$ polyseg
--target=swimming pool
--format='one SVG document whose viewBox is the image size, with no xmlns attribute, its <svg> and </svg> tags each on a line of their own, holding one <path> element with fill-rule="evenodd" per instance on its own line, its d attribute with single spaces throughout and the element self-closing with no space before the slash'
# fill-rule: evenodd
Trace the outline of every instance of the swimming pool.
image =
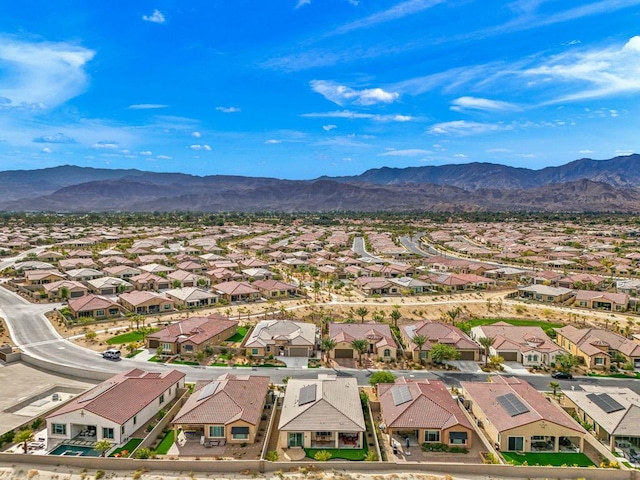
<svg viewBox="0 0 640 480">
<path fill-rule="evenodd" d="M 101 455 L 100 452 L 90 447 L 73 445 L 64 445 L 64 444 L 57 447 L 49 453 L 49 455 L 70 456 L 86 456 L 97 457 Z"/>
</svg>

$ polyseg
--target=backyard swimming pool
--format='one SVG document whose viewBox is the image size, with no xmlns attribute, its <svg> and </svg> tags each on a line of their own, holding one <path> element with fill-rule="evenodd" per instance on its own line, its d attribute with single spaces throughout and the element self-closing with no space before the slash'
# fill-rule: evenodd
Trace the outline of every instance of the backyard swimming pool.
<svg viewBox="0 0 640 480">
<path fill-rule="evenodd" d="M 69 456 L 86 456 L 97 457 L 101 455 L 100 452 L 90 447 L 73 445 L 64 445 L 64 444 L 57 447 L 49 453 L 50 455 Z"/>
</svg>

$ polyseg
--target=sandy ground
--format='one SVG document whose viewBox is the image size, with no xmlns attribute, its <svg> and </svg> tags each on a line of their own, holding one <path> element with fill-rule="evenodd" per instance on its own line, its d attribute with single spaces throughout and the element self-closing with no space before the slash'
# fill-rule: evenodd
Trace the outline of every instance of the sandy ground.
<svg viewBox="0 0 640 480">
<path fill-rule="evenodd" d="M 101 478 L 115 480 L 137 479 L 142 480 L 181 480 L 198 479 L 235 480 L 254 479 L 277 480 L 437 480 L 489 480 L 496 477 L 473 475 L 463 477 L 422 472 L 408 473 L 404 472 L 369 474 L 333 470 L 329 472 L 277 472 L 270 474 L 260 474 L 256 472 L 246 472 L 235 474 L 217 473 L 213 472 L 203 473 L 196 472 L 130 471 L 105 471 Z M 92 480 L 96 478 L 96 470 L 87 470 L 73 469 L 63 466 L 54 467 L 24 464 L 10 465 L 0 464 L 0 479 L 13 480 Z M 504 477 L 500 477 L 501 480 L 509 480 Z"/>
</svg>

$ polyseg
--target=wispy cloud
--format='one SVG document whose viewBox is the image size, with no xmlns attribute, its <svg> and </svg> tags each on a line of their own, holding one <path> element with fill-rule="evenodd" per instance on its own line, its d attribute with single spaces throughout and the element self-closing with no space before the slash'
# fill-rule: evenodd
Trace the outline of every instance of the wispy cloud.
<svg viewBox="0 0 640 480">
<path fill-rule="evenodd" d="M 210 145 L 206 144 L 200 145 L 202 144 L 193 144 L 188 147 L 192 150 L 199 151 L 211 151 L 212 149 L 212 147 Z"/>
<path fill-rule="evenodd" d="M 503 101 L 499 101 L 482 98 L 467 96 L 456 98 L 452 103 L 454 104 L 449 109 L 456 111 L 472 110 L 493 111 L 513 111 L 521 109 L 517 105 Z"/>
<path fill-rule="evenodd" d="M 283 142 L 281 140 L 273 139 L 269 139 L 264 142 L 265 144 L 270 145 L 279 144 Z"/>
<path fill-rule="evenodd" d="M 241 111 L 241 109 L 236 107 L 227 107 L 220 106 L 216 107 L 216 110 L 221 112 L 224 113 L 236 113 Z"/>
<path fill-rule="evenodd" d="M 128 109 L 135 110 L 156 109 L 168 108 L 168 105 L 162 104 L 135 104 L 129 106 Z"/>
<path fill-rule="evenodd" d="M 437 135 L 452 135 L 461 136 L 481 134 L 503 130 L 512 128 L 512 126 L 499 123 L 498 124 L 474 122 L 470 121 L 452 121 L 448 122 L 444 122 L 433 125 L 427 130 L 427 133 Z"/>
<path fill-rule="evenodd" d="M 332 124 L 328 124 L 330 125 L 323 125 L 322 128 L 326 131 L 330 131 L 336 128 L 337 128 L 337 126 Z"/>
<path fill-rule="evenodd" d="M 151 15 L 143 15 L 142 18 L 145 21 L 160 24 L 162 24 L 166 22 L 166 18 L 165 17 L 160 11 L 156 9 Z"/>
<path fill-rule="evenodd" d="M 613 48 L 573 51 L 553 57 L 541 65 L 521 71 L 520 75 L 530 77 L 541 77 L 548 82 L 571 84 L 573 93 L 557 97 L 546 103 L 555 103 L 616 95 L 640 91 L 640 36 L 634 36 L 621 48 Z"/>
<path fill-rule="evenodd" d="M 195 131 L 191 133 L 191 136 L 195 138 L 201 138 L 202 135 L 201 132 L 197 131 Z"/>
<path fill-rule="evenodd" d="M 293 8 L 298 9 L 306 5 L 307 5 L 311 4 L 311 0 L 298 0 L 296 6 Z"/>
<path fill-rule="evenodd" d="M 15 37 L 0 36 L 0 70 L 4 71 L 0 79 L 0 109 L 44 109 L 57 106 L 78 95 L 84 91 L 88 82 L 84 67 L 94 57 L 94 51 L 64 42 L 31 42 L 20 40 Z"/>
<path fill-rule="evenodd" d="M 62 144 L 75 144 L 78 142 L 73 138 L 68 136 L 62 133 L 57 133 L 53 135 L 44 135 L 34 138 L 32 142 L 39 143 Z"/>
<path fill-rule="evenodd" d="M 400 19 L 410 15 L 414 15 L 431 8 L 446 1 L 447 0 L 405 0 L 387 9 L 339 27 L 326 35 L 329 36 L 342 34 L 357 30 L 373 27 L 377 25 L 391 21 Z"/>
<path fill-rule="evenodd" d="M 399 114 L 391 114 L 387 115 L 373 114 L 349 111 L 350 110 L 344 110 L 342 111 L 308 113 L 300 115 L 303 117 L 310 118 L 343 118 L 352 120 L 355 119 L 369 119 L 379 121 L 409 122 L 418 120 L 417 117 Z"/>
<path fill-rule="evenodd" d="M 406 149 L 396 150 L 394 149 L 378 154 L 378 156 L 411 157 L 427 155 L 434 153 L 428 150 L 422 149 Z"/>
<path fill-rule="evenodd" d="M 118 142 L 111 140 L 102 140 L 104 141 L 99 141 L 93 144 L 91 148 L 101 150 L 114 150 L 120 148 L 120 144 Z"/>
<path fill-rule="evenodd" d="M 348 104 L 353 104 L 367 106 L 381 103 L 386 104 L 395 102 L 399 97 L 398 92 L 390 92 L 380 88 L 375 88 L 358 90 L 330 81 L 318 80 L 314 80 L 310 82 L 312 90 L 322 95 L 328 100 L 341 106 Z"/>
<path fill-rule="evenodd" d="M 156 159 L 167 160 L 171 160 L 172 158 L 171 156 L 165 155 L 157 155 Z"/>
</svg>

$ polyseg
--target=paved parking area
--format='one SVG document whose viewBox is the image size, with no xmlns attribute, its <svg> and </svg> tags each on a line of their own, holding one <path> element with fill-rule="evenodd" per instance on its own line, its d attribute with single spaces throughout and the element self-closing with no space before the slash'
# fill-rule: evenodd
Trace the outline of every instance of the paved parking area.
<svg viewBox="0 0 640 480">
<path fill-rule="evenodd" d="M 15 362 L 4 365 L 0 370 L 0 383 L 3 387 L 3 393 L 0 397 L 0 432 L 7 431 L 23 424 L 32 418 L 40 415 L 56 406 L 51 400 L 53 393 L 62 392 L 60 396 L 66 401 L 68 395 L 78 394 L 94 386 L 95 383 L 67 378 L 39 370 L 21 362 Z"/>
</svg>

